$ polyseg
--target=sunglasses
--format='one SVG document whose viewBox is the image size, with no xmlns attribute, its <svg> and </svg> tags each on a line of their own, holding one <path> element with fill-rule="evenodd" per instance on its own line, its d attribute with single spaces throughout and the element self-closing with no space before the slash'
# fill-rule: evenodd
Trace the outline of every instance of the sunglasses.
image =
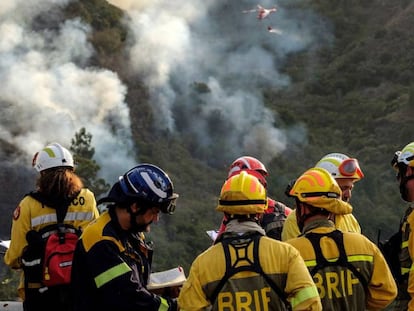
<svg viewBox="0 0 414 311">
<path fill-rule="evenodd" d="M 361 170 L 358 162 L 357 159 L 353 158 L 350 158 L 343 161 L 338 168 L 339 171 L 341 175 L 350 177 L 355 175 L 356 173 L 360 178 L 364 177 L 364 175 Z"/>
</svg>

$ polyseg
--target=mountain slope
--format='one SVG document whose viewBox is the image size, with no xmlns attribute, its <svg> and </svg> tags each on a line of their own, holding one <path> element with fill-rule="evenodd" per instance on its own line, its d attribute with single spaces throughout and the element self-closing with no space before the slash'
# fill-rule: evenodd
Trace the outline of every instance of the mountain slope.
<svg viewBox="0 0 414 311">
<path fill-rule="evenodd" d="M 113 71 L 126 87 L 125 100 L 128 106 L 132 140 L 123 142 L 129 144 L 137 162 L 151 162 L 164 168 L 170 175 L 180 196 L 176 215 L 162 217 L 159 225 L 154 225 L 147 239 L 155 241 L 154 270 L 162 270 L 181 264 L 187 272 L 192 259 L 212 243 L 204 231 L 219 227 L 221 215 L 213 210 L 230 161 L 246 152 L 265 160 L 269 172 L 269 195 L 289 204 L 294 203 L 283 195 L 287 183 L 315 164 L 325 153 L 342 152 L 358 158 L 366 177 L 355 186 L 352 204 L 365 234 L 375 241 L 379 227 L 387 237 L 395 230 L 404 209 L 390 164 L 394 152 L 413 140 L 411 125 L 414 113 L 414 60 L 412 35 L 414 4 L 409 1 L 280 1 L 281 14 L 271 17 L 290 26 L 295 16 L 305 39 L 326 25 L 322 38 L 303 48 L 288 50 L 288 41 L 270 42 L 268 34 L 257 20 L 240 17 L 240 7 L 251 7 L 250 1 L 210 3 L 206 14 L 193 22 L 188 29 L 177 21 L 178 30 L 164 40 L 138 32 L 148 26 L 148 20 L 133 19 L 120 9 L 102 0 L 74 1 L 53 18 L 46 12 L 33 21 L 33 26 L 47 33 L 58 28 L 61 16 L 68 18 L 80 17 L 92 30 L 88 38 L 95 52 L 85 64 L 79 61 L 78 66 L 98 71 L 103 68 Z M 171 38 L 182 39 L 184 48 L 178 51 L 196 55 L 185 54 L 183 67 L 168 76 L 168 89 L 158 89 L 152 84 L 151 65 L 132 72 L 128 59 L 143 60 L 168 73 L 163 57 L 169 60 L 182 56 L 165 49 Z M 18 189 L 11 196 L 4 192 L 2 209 L 5 215 L 10 215 L 21 194 L 30 189 L 32 177 L 22 163 L 17 163 L 6 171 L 15 178 L 2 178 L 3 189 Z M 143 22 L 134 24 L 139 36 L 152 39 L 153 46 L 133 50 L 131 20 Z M 176 121 L 174 130 L 169 129 L 157 110 L 159 102 L 172 105 L 171 116 Z M 196 29 L 199 36 L 195 42 L 207 50 L 205 55 L 193 45 L 186 46 L 186 32 Z M 3 143 L 2 160 L 21 154 L 19 147 Z M 286 136 L 286 146 L 267 134 L 283 131 Z M 118 130 L 118 119 L 106 118 L 114 133 Z M 213 79 L 217 67 L 221 67 L 221 83 Z M 315 27 L 308 29 L 304 16 L 310 17 Z M 5 224 L 2 236 L 7 238 L 9 224 Z M 151 31 L 162 23 L 149 23 Z M 165 53 L 152 58 L 160 50 Z M 164 23 L 177 20 L 165 18 Z M 253 140 L 251 149 L 245 146 Z M 274 113 L 274 121 L 270 116 L 269 110 Z M 213 54 L 218 49 L 222 54 Z"/>
</svg>

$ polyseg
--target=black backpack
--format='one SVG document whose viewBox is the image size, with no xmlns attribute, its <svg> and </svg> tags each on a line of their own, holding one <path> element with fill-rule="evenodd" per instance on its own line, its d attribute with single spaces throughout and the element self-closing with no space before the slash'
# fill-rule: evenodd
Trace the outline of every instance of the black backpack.
<svg viewBox="0 0 414 311">
<path fill-rule="evenodd" d="M 279 202 L 275 201 L 274 211 L 271 213 L 267 213 L 263 214 L 260 224 L 265 231 L 267 236 L 277 240 L 281 240 L 281 236 L 285 220 L 287 219 L 285 212 L 285 206 Z"/>
<path fill-rule="evenodd" d="M 401 251 L 402 237 L 402 233 L 401 228 L 395 233 L 387 240 L 383 241 L 380 240 L 380 229 L 378 232 L 378 240 L 377 244 L 387 262 L 388 265 L 393 275 L 393 276 L 397 283 L 400 283 L 402 280 L 401 270 L 401 266 L 400 262 L 399 255 Z"/>
</svg>

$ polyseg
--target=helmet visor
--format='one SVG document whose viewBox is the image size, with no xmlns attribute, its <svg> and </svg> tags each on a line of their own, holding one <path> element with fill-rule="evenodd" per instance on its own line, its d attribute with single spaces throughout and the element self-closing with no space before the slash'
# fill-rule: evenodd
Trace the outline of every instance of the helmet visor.
<svg viewBox="0 0 414 311">
<path fill-rule="evenodd" d="M 349 159 L 344 160 L 338 168 L 341 175 L 346 176 L 351 178 L 354 177 L 358 176 L 359 178 L 363 178 L 364 176 L 357 160 L 358 159 L 353 158 L 349 158 Z"/>
</svg>

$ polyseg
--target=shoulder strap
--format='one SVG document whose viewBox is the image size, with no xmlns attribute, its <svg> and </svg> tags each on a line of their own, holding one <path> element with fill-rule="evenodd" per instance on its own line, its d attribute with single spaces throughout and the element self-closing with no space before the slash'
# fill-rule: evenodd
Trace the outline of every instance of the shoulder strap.
<svg viewBox="0 0 414 311">
<path fill-rule="evenodd" d="M 51 230 L 56 230 L 59 238 L 59 243 L 61 244 L 65 243 L 65 234 L 67 230 L 66 226 L 64 224 L 64 220 L 66 216 L 69 206 L 71 203 L 71 199 L 63 200 L 59 205 L 48 202 L 48 199 L 43 196 L 39 191 L 33 191 L 28 194 L 36 200 L 55 209 L 57 222 L 56 224 L 48 226 L 40 230 L 41 235 L 47 238 L 50 234 Z M 80 233 L 74 228 L 76 234 L 79 235 Z M 73 228 L 74 226 L 68 225 L 69 228 Z"/>
<path fill-rule="evenodd" d="M 280 202 L 276 201 L 275 204 L 275 209 L 277 208 L 279 212 L 283 214 L 284 216 L 285 214 L 285 205 Z"/>
<path fill-rule="evenodd" d="M 225 284 L 232 276 L 242 271 L 250 271 L 255 272 L 263 276 L 266 281 L 277 294 L 290 311 L 290 304 L 287 300 L 285 294 L 269 276 L 265 274 L 261 267 L 259 259 L 259 242 L 262 236 L 259 234 L 254 234 L 249 236 L 226 238 L 221 241 L 225 255 L 226 265 L 225 274 L 219 282 L 212 295 L 210 298 L 211 304 L 214 304 L 215 300 Z M 253 244 L 253 261 L 249 259 L 247 249 L 252 242 Z M 236 251 L 236 259 L 233 265 L 231 262 L 230 247 L 230 246 Z M 244 260 L 247 264 L 238 266 L 238 264 Z"/>
<path fill-rule="evenodd" d="M 315 233 L 313 232 L 305 234 L 304 236 L 309 239 L 312 245 L 315 252 L 316 260 L 316 265 L 310 272 L 313 277 L 317 271 L 325 267 L 330 266 L 341 266 L 349 269 L 359 280 L 363 286 L 366 291 L 368 290 L 368 282 L 357 268 L 349 262 L 345 249 L 343 241 L 343 233 L 339 230 L 335 230 L 331 232 L 324 234 Z M 339 258 L 335 261 L 328 261 L 323 255 L 320 243 L 321 238 L 325 236 L 331 238 L 337 246 L 339 251 Z"/>
<path fill-rule="evenodd" d="M 33 191 L 27 194 L 33 198 L 41 203 L 49 206 L 55 209 L 57 217 L 57 223 L 59 224 L 63 223 L 64 219 L 66 215 L 70 204 L 71 204 L 71 200 L 67 199 L 68 200 L 62 200 L 58 207 L 57 205 L 56 207 L 57 203 L 48 202 L 52 200 L 48 200 L 44 195 L 37 191 Z"/>
</svg>

